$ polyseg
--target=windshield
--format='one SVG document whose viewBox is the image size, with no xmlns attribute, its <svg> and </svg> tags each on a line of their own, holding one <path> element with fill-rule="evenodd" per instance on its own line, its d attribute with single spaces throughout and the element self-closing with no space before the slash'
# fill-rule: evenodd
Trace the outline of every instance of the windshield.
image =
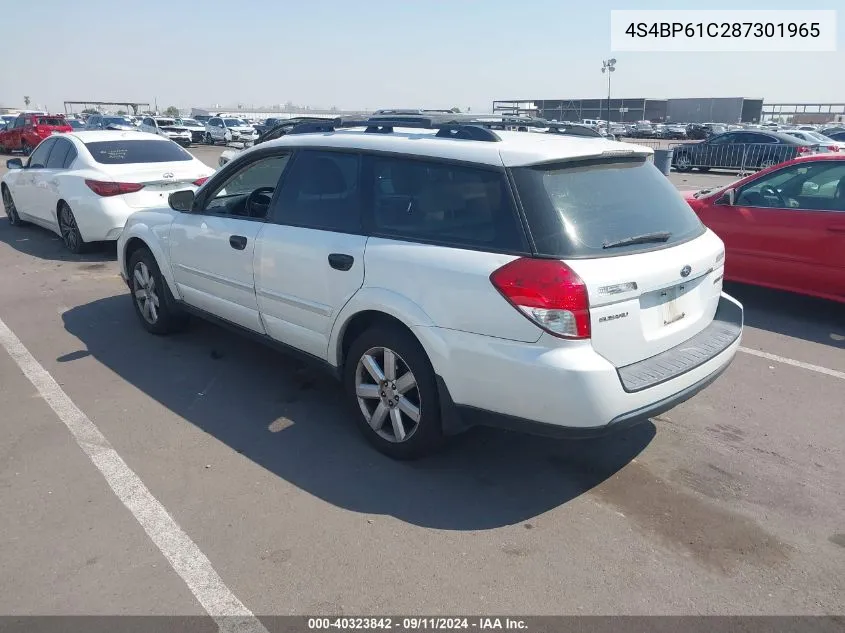
<svg viewBox="0 0 845 633">
<path fill-rule="evenodd" d="M 228 118 L 223 120 L 227 127 L 237 127 L 249 125 L 247 123 L 241 120 Z"/>
<path fill-rule="evenodd" d="M 156 119 L 157 124 L 160 126 L 172 126 L 176 125 L 176 123 L 174 119 Z"/>
<path fill-rule="evenodd" d="M 124 117 L 117 116 L 115 117 L 104 117 L 103 124 L 108 125 L 118 125 L 131 126 L 133 125 L 131 121 Z"/>
<path fill-rule="evenodd" d="M 171 141 L 165 140 L 156 140 L 139 139 L 135 140 L 105 141 L 85 143 L 87 148 L 96 162 L 103 164 L 126 164 L 183 161 L 189 161 L 193 159 L 192 155 Z"/>
<path fill-rule="evenodd" d="M 555 166 L 522 167 L 513 169 L 514 180 L 539 254 L 559 258 L 591 258 L 629 253 L 674 245 L 701 235 L 705 229 L 696 215 L 671 183 L 652 163 L 641 158 L 626 159 L 593 159 Z M 658 243 L 629 243 L 607 251 L 606 245 L 656 233 L 669 235 Z"/>
<path fill-rule="evenodd" d="M 196 120 L 192 119 L 180 119 L 176 122 L 183 125 L 198 126 L 200 125 Z"/>
</svg>

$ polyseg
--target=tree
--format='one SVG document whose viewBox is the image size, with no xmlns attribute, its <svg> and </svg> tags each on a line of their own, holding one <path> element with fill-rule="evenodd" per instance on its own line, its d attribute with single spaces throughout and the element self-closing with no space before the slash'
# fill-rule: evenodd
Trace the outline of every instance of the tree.
<svg viewBox="0 0 845 633">
<path fill-rule="evenodd" d="M 31 102 L 31 100 L 29 96 L 24 96 L 24 102 L 26 107 L 28 108 Z"/>
<path fill-rule="evenodd" d="M 461 109 L 458 107 L 453 107 L 452 109 L 451 107 L 451 112 L 456 113 L 461 113 Z"/>
<path fill-rule="evenodd" d="M 117 115 L 122 116 L 126 115 L 127 114 L 125 110 L 120 109 L 117 111 Z"/>
<path fill-rule="evenodd" d="M 98 110 L 95 108 L 86 108 L 82 110 L 83 115 L 84 114 L 98 114 Z"/>
<path fill-rule="evenodd" d="M 171 105 L 166 108 L 165 113 L 168 116 L 174 117 L 179 116 L 180 113 L 178 108 L 176 107 Z"/>
</svg>

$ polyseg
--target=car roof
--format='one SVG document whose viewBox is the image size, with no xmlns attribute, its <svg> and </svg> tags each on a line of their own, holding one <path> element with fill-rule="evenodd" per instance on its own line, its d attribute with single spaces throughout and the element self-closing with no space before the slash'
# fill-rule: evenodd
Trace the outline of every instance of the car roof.
<svg viewBox="0 0 845 633">
<path fill-rule="evenodd" d="M 290 134 L 257 146 L 265 149 L 276 146 L 284 147 L 288 146 L 333 149 L 351 149 L 386 152 L 432 158 L 438 158 L 498 166 L 512 167 L 590 158 L 635 155 L 647 156 L 653 154 L 653 149 L 635 144 L 611 141 L 601 138 L 581 137 L 556 134 L 532 134 L 524 132 L 496 130 L 495 134 L 502 140 L 495 142 L 436 137 L 435 130 L 421 130 L 396 127 L 392 134 L 369 133 L 361 129 L 348 129 L 324 133 Z"/>
<path fill-rule="evenodd" d="M 76 131 L 71 133 L 67 133 L 67 136 L 74 137 L 83 143 L 128 140 L 151 140 L 165 142 L 171 142 L 170 140 L 156 134 L 139 131 L 125 131 L 99 130 L 97 131 Z"/>
</svg>

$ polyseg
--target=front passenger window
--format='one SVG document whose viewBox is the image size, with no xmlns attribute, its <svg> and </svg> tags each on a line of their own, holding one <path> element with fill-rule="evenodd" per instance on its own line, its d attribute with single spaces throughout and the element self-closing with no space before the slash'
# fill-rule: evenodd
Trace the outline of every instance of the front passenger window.
<svg viewBox="0 0 845 633">
<path fill-rule="evenodd" d="M 234 174 L 210 195 L 205 206 L 205 212 L 255 218 L 265 218 L 277 184 L 289 159 L 289 154 L 260 159 L 245 166 Z"/>
<path fill-rule="evenodd" d="M 279 197 L 277 218 L 282 224 L 347 233 L 355 233 L 361 230 L 361 207 L 360 188 L 358 183 L 360 156 L 352 153 L 305 150 L 299 152 L 286 179 Z"/>
</svg>

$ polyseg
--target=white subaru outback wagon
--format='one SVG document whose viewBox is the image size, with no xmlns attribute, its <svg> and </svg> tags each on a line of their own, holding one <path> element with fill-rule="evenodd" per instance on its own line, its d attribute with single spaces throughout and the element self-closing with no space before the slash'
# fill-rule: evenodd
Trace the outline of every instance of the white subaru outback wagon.
<svg viewBox="0 0 845 633">
<path fill-rule="evenodd" d="M 473 124 L 449 124 L 406 116 L 402 122 L 372 121 L 358 127 L 305 129 L 245 151 L 223 167 L 196 192 L 171 193 L 170 208 L 137 212 L 129 219 L 118 243 L 119 264 L 141 324 L 152 334 L 166 334 L 181 326 L 189 313 L 231 325 L 323 365 L 341 379 L 363 433 L 380 451 L 397 458 L 414 457 L 434 448 L 444 436 L 480 424 L 572 437 L 597 435 L 644 421 L 694 396 L 729 366 L 741 341 L 743 306 L 723 292 L 724 245 L 700 220 L 650 160 L 652 149 L 598 139 L 492 130 Z"/>
</svg>

